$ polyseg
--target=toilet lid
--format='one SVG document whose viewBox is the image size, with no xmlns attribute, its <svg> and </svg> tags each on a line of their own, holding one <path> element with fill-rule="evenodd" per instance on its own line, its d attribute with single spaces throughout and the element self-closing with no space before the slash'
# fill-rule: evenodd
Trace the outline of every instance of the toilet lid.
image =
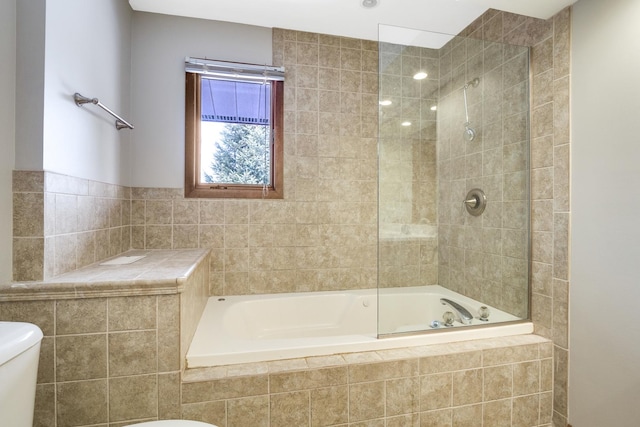
<svg viewBox="0 0 640 427">
<path fill-rule="evenodd" d="M 165 420 L 161 421 L 154 421 L 146 422 L 135 424 L 130 425 L 129 427 L 216 427 L 214 425 L 197 421 L 183 420 Z"/>
</svg>

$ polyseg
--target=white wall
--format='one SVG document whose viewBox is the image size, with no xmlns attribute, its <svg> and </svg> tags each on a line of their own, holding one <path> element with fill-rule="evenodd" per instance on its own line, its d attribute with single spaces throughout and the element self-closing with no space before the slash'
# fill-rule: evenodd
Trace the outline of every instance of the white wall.
<svg viewBox="0 0 640 427">
<path fill-rule="evenodd" d="M 267 28 L 146 13 L 136 12 L 133 19 L 132 46 L 132 119 L 137 128 L 132 134 L 132 160 L 131 185 L 138 187 L 159 187 L 182 188 L 184 183 L 184 60 L 185 56 L 204 57 L 213 59 L 264 64 L 272 64 L 272 42 L 271 29 Z"/>
<path fill-rule="evenodd" d="M 129 142 L 132 130 L 115 130 L 114 119 L 95 105 L 88 104 L 80 108 L 75 105 L 72 97 L 75 92 L 99 100 L 126 120 L 130 120 L 130 79 L 131 9 L 125 0 L 48 0 L 46 8 L 45 89 L 44 94 L 43 169 L 77 177 L 118 184 L 127 184 L 129 167 Z"/>
<path fill-rule="evenodd" d="M 43 126 L 43 114 L 45 43 L 45 6 L 46 0 L 33 0 L 31 1 L 16 1 L 16 36 L 15 91 L 16 95 L 15 110 L 15 168 L 21 170 L 41 170 L 43 166 L 43 148 L 42 144 Z"/>
<path fill-rule="evenodd" d="M 0 206 L 0 283 L 10 281 L 12 274 L 12 182 L 11 176 L 14 167 L 15 149 L 15 81 L 16 75 L 15 71 L 16 63 L 16 0 L 0 1 L 0 154 Z"/>
<path fill-rule="evenodd" d="M 640 2 L 636 0 L 580 0 L 574 5 L 572 45 L 572 237 L 570 311 L 571 338 L 570 347 L 569 420 L 574 427 L 636 427 L 640 419 L 640 199 L 640 58 Z"/>
</svg>

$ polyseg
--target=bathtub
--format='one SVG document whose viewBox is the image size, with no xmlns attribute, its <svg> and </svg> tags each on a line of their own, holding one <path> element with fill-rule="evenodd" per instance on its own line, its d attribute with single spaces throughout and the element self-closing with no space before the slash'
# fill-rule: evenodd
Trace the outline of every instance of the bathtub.
<svg viewBox="0 0 640 427">
<path fill-rule="evenodd" d="M 476 314 L 481 303 L 437 285 L 429 286 L 381 289 L 379 295 L 377 289 L 331 292 L 316 292 L 239 296 L 209 297 L 187 355 L 187 367 L 192 368 L 276 360 L 407 347 L 533 333 L 533 324 L 490 306 L 489 322 L 480 321 Z M 460 304 L 476 317 L 468 327 L 456 320 L 451 327 L 432 327 L 432 321 L 442 319 L 443 313 L 452 309 L 440 303 L 440 298 L 447 298 Z M 378 339 L 378 330 L 385 336 Z M 378 325 L 378 309 L 380 314 L 380 325 Z M 378 297 L 382 303 L 379 310 Z"/>
</svg>

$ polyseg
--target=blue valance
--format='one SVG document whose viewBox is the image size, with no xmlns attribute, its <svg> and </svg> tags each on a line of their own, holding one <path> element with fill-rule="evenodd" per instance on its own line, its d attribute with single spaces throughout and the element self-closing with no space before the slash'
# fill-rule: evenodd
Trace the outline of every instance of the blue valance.
<svg viewBox="0 0 640 427">
<path fill-rule="evenodd" d="M 262 82 L 258 83 L 250 82 L 212 79 L 203 77 L 201 81 L 201 121 L 230 123 L 253 124 L 269 124 L 270 120 L 271 84 Z"/>
</svg>

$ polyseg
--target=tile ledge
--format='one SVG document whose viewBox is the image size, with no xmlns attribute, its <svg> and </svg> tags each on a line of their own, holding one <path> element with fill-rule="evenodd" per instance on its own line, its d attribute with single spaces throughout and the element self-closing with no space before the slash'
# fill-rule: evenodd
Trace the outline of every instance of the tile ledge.
<svg viewBox="0 0 640 427">
<path fill-rule="evenodd" d="M 0 302 L 111 297 L 147 295 L 165 295 L 182 293 L 188 279 L 209 254 L 209 249 L 190 249 L 186 250 L 131 250 L 110 259 L 126 255 L 146 255 L 146 257 L 136 263 L 116 266 L 101 266 L 103 260 L 83 268 L 44 281 L 22 282 L 13 282 L 6 284 L 0 284 Z"/>
</svg>

